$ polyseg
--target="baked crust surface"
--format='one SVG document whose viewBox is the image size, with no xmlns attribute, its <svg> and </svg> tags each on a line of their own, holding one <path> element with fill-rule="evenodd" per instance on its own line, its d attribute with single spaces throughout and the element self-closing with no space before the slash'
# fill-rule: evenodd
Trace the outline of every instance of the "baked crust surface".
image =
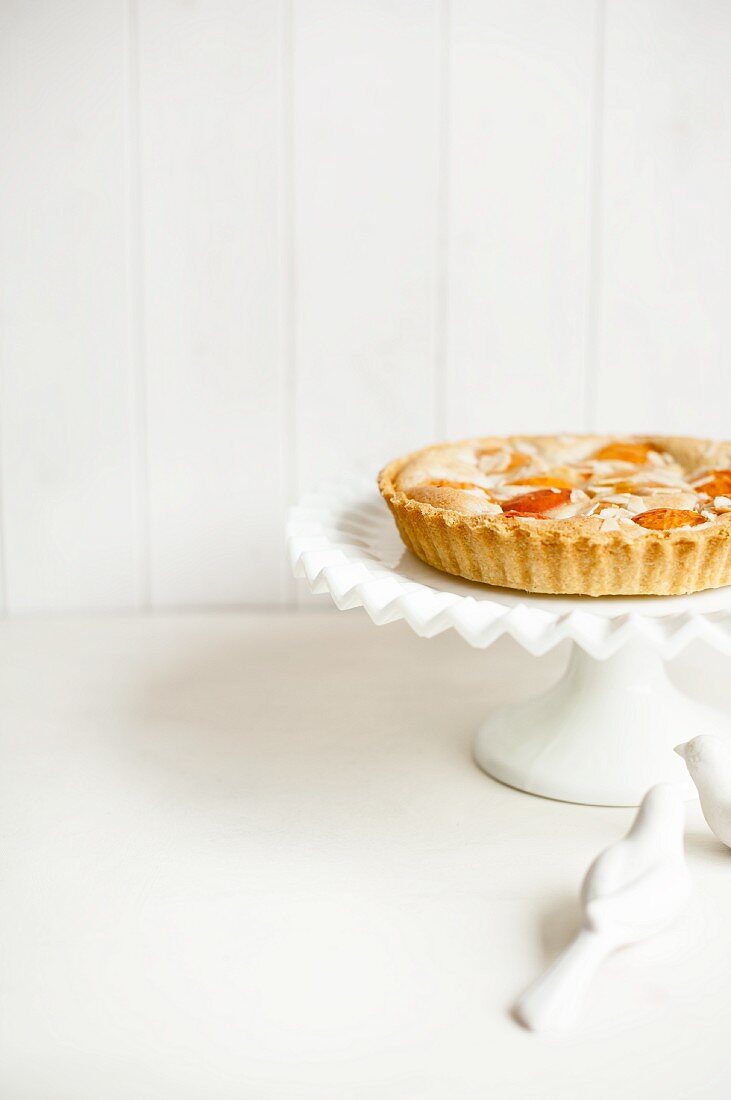
<svg viewBox="0 0 731 1100">
<path fill-rule="evenodd" d="M 475 581 L 537 593 L 603 595 L 674 595 L 720 587 L 731 583 L 731 504 L 724 495 L 714 497 L 700 491 L 701 486 L 722 485 L 727 470 L 731 479 L 731 443 L 676 436 L 561 435 L 557 436 L 481 437 L 422 449 L 390 462 L 381 472 L 377 481 L 406 546 L 429 566 Z M 518 485 L 524 452 L 550 474 L 558 467 L 571 478 L 574 470 L 596 469 L 596 454 L 618 444 L 650 448 L 660 470 L 678 470 L 679 487 L 641 488 L 647 508 L 638 511 L 634 489 L 624 495 L 635 504 L 614 503 L 589 483 L 569 496 L 572 503 L 544 514 L 504 514 L 526 496 L 505 500 L 506 490 Z M 499 473 L 469 475 L 470 466 L 495 453 L 521 455 Z M 671 512 L 671 519 L 684 525 L 663 530 L 641 525 L 662 520 L 644 519 L 652 512 Z M 639 480 L 635 465 L 619 462 L 618 471 Z M 562 505 L 569 491 L 552 489 L 556 502 Z"/>
</svg>

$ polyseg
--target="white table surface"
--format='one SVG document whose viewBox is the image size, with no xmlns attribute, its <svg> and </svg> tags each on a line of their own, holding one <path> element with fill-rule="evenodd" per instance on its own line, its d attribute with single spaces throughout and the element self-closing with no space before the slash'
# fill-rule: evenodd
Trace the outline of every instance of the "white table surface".
<svg viewBox="0 0 731 1100">
<path fill-rule="evenodd" d="M 540 800 L 502 787 L 479 772 L 470 759 L 471 736 L 490 701 L 543 688 L 558 675 L 566 650 L 533 660 L 506 638 L 487 652 L 473 651 L 454 634 L 419 641 L 403 623 L 379 629 L 355 611 L 54 620 L 10 620 L 0 630 L 0 1089 L 3 1100 L 441 1100 L 727 1098 L 731 1093 L 731 857 L 708 833 L 695 803 L 689 809 L 687 848 L 695 890 L 690 910 L 670 932 L 612 957 L 598 978 L 579 1034 L 559 1039 L 529 1035 L 509 1018 L 510 1003 L 568 938 L 576 923 L 576 890 L 589 860 L 626 830 L 633 811 L 579 807 Z M 728 707 L 729 661 L 697 645 L 671 667 L 678 684 Z"/>
</svg>

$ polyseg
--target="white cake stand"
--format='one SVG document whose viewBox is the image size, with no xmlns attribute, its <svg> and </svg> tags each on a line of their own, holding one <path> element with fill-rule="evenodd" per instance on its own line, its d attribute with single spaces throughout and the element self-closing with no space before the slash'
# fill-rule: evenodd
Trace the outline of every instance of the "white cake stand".
<svg viewBox="0 0 731 1100">
<path fill-rule="evenodd" d="M 486 648 L 502 634 L 509 634 L 533 655 L 542 655 L 568 637 L 572 642 L 571 658 L 563 678 L 545 694 L 492 709 L 477 734 L 474 752 L 476 763 L 491 776 L 522 791 L 566 801 L 596 805 L 637 806 L 650 785 L 665 780 L 683 782 L 689 798 L 696 795 L 681 759 L 671 751 L 675 745 L 703 732 L 731 736 L 729 718 L 681 693 L 667 678 L 664 663 L 698 637 L 725 653 L 731 653 L 731 588 L 678 597 L 613 597 L 605 598 L 540 596 L 473 583 L 429 568 L 403 547 L 389 512 L 371 482 L 356 480 L 325 488 L 307 497 L 289 516 L 288 547 L 295 575 L 306 578 L 312 592 L 329 592 L 340 610 L 363 606 L 377 626 L 404 618 L 418 635 L 429 638 L 452 627 L 473 647 Z"/>
</svg>

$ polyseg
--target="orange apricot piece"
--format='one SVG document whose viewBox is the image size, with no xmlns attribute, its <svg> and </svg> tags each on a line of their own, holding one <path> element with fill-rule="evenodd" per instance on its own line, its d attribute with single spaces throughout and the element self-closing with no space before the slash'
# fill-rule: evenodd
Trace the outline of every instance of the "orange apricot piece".
<svg viewBox="0 0 731 1100">
<path fill-rule="evenodd" d="M 605 461 L 619 461 L 636 465 L 643 465 L 647 460 L 649 453 L 654 449 L 648 444 L 618 441 L 606 445 L 594 454 L 594 459 Z"/>
<path fill-rule="evenodd" d="M 506 516 L 516 517 L 525 516 L 541 517 L 547 512 L 569 502 L 571 497 L 571 492 L 566 489 L 559 489 L 543 488 L 532 492 L 520 495 L 502 504 L 503 511 Z"/>
<path fill-rule="evenodd" d="M 633 521 L 641 527 L 651 530 L 669 530 L 687 526 L 694 526 L 706 522 L 705 518 L 697 512 L 690 510 L 663 508 L 656 508 L 640 513 L 633 517 Z"/>
<path fill-rule="evenodd" d="M 519 484 L 534 486 L 549 487 L 559 489 L 572 489 L 572 483 L 564 478 L 546 475 L 544 476 L 537 476 L 520 480 Z"/>
<path fill-rule="evenodd" d="M 709 479 L 701 484 L 696 486 L 696 492 L 708 494 L 710 497 L 723 496 L 728 496 L 731 492 L 731 469 L 713 470 Z"/>
</svg>

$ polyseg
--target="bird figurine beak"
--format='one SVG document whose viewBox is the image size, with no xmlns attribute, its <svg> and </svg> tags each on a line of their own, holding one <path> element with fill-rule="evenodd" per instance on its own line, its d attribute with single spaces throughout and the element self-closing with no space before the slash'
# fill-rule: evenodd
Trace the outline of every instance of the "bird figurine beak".
<svg viewBox="0 0 731 1100">
<path fill-rule="evenodd" d="M 673 751 L 682 758 L 685 759 L 686 757 L 686 743 L 675 746 Z"/>
</svg>

